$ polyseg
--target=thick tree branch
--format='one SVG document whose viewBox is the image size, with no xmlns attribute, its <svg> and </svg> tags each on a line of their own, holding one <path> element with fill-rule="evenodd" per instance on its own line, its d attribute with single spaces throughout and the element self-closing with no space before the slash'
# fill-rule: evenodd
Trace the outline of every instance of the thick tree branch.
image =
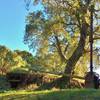
<svg viewBox="0 0 100 100">
<path fill-rule="evenodd" d="M 95 36 L 93 39 L 93 40 L 97 40 L 100 39 L 100 37 L 99 36 Z"/>
<path fill-rule="evenodd" d="M 77 47 L 73 53 L 72 55 L 67 62 L 67 64 L 65 70 L 65 74 L 70 74 L 71 77 L 71 75 L 73 70 L 77 62 L 82 55 L 84 51 L 85 43 L 87 35 L 87 27 L 88 29 L 87 24 L 85 21 L 85 19 L 82 24 L 82 27 L 80 31 L 80 39 Z"/>
<path fill-rule="evenodd" d="M 68 48 L 68 43 L 65 48 L 64 53 L 65 54 Z"/>
<path fill-rule="evenodd" d="M 60 44 L 60 42 L 57 35 L 55 33 L 54 37 L 55 35 L 56 45 L 57 49 L 62 61 L 66 61 L 66 59 L 62 52 Z"/>
</svg>

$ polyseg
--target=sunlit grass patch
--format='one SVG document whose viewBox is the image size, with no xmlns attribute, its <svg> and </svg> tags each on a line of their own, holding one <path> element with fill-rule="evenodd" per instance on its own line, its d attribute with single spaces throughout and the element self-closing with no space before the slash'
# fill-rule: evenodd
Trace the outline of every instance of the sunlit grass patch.
<svg viewBox="0 0 100 100">
<path fill-rule="evenodd" d="M 100 100 L 100 90 L 90 89 L 65 89 L 67 90 L 63 89 L 61 90 L 55 89 L 53 90 L 37 91 L 29 91 L 23 90 L 13 91 L 15 90 L 11 91 L 7 91 L 3 93 L 0 94 L 0 100 L 1 100 L 1 98 L 4 100 Z"/>
<path fill-rule="evenodd" d="M 29 91 L 25 90 L 16 90 L 18 91 L 13 90 L 11 91 L 6 91 L 0 94 L 0 98 L 2 96 L 15 95 L 21 95 L 26 94 L 24 95 L 33 94 L 41 94 L 44 93 L 42 94 L 53 92 L 49 90 L 41 91 L 31 91 L 27 90 Z"/>
</svg>

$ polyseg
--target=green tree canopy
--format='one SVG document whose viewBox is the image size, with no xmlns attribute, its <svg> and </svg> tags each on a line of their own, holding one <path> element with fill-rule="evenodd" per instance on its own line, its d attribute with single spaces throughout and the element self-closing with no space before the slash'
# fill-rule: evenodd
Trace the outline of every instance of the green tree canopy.
<svg viewBox="0 0 100 100">
<path fill-rule="evenodd" d="M 25 63 L 20 56 L 13 52 L 11 50 L 4 46 L 0 46 L 0 73 L 5 74 L 10 71 L 16 68 L 17 66 L 17 68 L 22 66 L 26 64 Z"/>
<path fill-rule="evenodd" d="M 100 8 L 99 5 L 100 1 L 94 0 L 71 0 L 73 1 L 67 0 L 34 0 L 34 6 L 35 6 L 39 3 L 41 3 L 42 7 L 42 9 L 43 10 L 30 12 L 28 16 L 27 17 L 26 31 L 25 32 L 24 40 L 29 46 L 31 48 L 34 50 L 37 50 L 37 55 L 40 56 L 41 56 L 41 58 L 45 57 L 51 54 L 53 56 L 54 56 L 56 52 L 59 56 L 58 56 L 56 57 L 55 58 L 55 63 L 58 58 L 58 57 L 62 60 L 60 60 L 61 64 L 62 62 L 66 64 L 65 68 L 64 73 L 70 75 L 72 74 L 75 68 L 75 66 L 77 66 L 79 62 L 83 69 L 83 63 L 86 62 L 84 66 L 87 66 L 87 58 L 90 56 L 82 56 L 86 54 L 89 48 L 89 44 L 90 26 L 90 20 L 91 7 L 95 7 L 93 8 L 94 10 L 94 35 L 99 35 L 100 30 L 99 15 L 100 17 L 99 12 Z M 83 61 L 82 59 L 83 57 Z"/>
</svg>

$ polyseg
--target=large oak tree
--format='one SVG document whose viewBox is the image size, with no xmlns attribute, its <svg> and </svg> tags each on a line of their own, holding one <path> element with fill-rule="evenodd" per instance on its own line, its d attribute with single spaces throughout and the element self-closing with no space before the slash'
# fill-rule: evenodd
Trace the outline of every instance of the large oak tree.
<svg viewBox="0 0 100 100">
<path fill-rule="evenodd" d="M 88 52 L 89 47 L 88 45 L 89 41 L 90 29 L 90 13 L 92 9 L 94 13 L 94 28 L 93 26 L 94 31 L 94 35 L 99 36 L 100 29 L 99 16 L 100 16 L 99 13 L 100 8 L 99 7 L 99 0 L 71 0 L 34 0 L 34 6 L 38 5 L 38 3 L 41 4 L 41 10 L 39 11 L 34 11 L 30 13 L 29 14 L 27 18 L 26 33 L 25 31 L 24 42 L 28 44 L 30 48 L 32 48 L 37 51 L 38 56 L 42 55 L 43 58 L 44 54 L 46 56 L 51 53 L 52 54 L 57 53 L 61 60 L 61 62 L 67 63 L 66 64 L 64 72 L 66 76 L 67 75 L 71 76 L 75 67 L 75 66 L 84 54 Z M 56 57 L 55 61 L 57 59 Z"/>
</svg>

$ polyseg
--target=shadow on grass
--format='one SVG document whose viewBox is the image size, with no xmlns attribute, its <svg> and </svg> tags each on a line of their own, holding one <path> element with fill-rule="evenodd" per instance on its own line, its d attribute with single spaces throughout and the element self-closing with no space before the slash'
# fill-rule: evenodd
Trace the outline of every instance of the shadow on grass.
<svg viewBox="0 0 100 100">
<path fill-rule="evenodd" d="M 6 90 L 9 90 L 10 89 L 10 85 L 8 81 L 7 80 L 5 75 L 0 75 L 0 92 L 2 92 Z"/>
</svg>

